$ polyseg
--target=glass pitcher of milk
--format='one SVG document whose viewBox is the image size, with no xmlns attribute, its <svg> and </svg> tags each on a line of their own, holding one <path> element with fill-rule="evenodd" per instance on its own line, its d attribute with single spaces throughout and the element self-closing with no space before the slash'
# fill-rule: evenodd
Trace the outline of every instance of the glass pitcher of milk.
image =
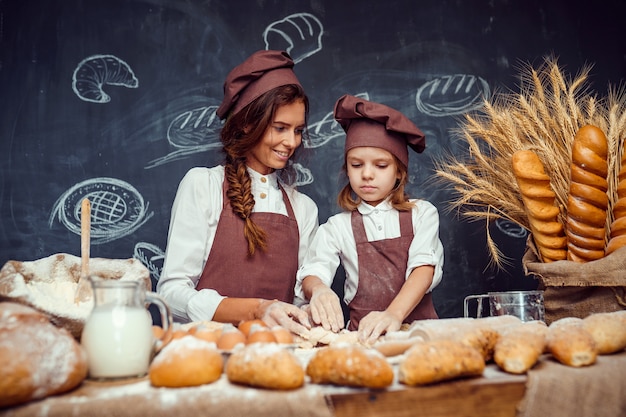
<svg viewBox="0 0 626 417">
<path fill-rule="evenodd" d="M 152 357 L 163 343 L 171 335 L 172 317 L 166 302 L 154 292 L 146 291 L 142 282 L 134 280 L 103 279 L 97 276 L 90 276 L 89 279 L 93 288 L 94 302 L 93 309 L 86 321 L 81 336 L 81 343 L 88 356 L 89 377 L 95 379 L 108 379 L 134 377 L 146 375 Z M 152 329 L 152 318 L 146 307 L 150 303 L 156 305 L 160 312 L 164 334 L 161 340 L 155 339 Z"/>
</svg>

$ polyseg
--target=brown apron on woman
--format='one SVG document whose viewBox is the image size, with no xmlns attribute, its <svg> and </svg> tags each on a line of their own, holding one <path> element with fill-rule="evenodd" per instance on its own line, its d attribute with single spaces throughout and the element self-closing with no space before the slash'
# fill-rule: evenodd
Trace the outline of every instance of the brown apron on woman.
<svg viewBox="0 0 626 417">
<path fill-rule="evenodd" d="M 290 201 L 281 185 L 280 187 L 288 216 L 276 213 L 259 212 L 251 214 L 251 219 L 267 233 L 267 246 L 266 251 L 258 249 L 253 256 L 249 256 L 247 240 L 244 236 L 244 221 L 232 211 L 230 201 L 226 195 L 228 181 L 224 181 L 223 190 L 223 206 L 216 230 L 216 235 L 204 269 L 196 287 L 198 290 L 208 288 L 215 290 L 222 295 L 231 297 L 274 299 L 292 303 L 294 298 L 294 286 L 298 266 L 299 234 L 297 222 Z"/>
<path fill-rule="evenodd" d="M 401 237 L 386 239 L 369 242 L 365 230 L 361 213 L 354 209 L 351 218 L 352 228 L 356 244 L 358 259 L 359 282 L 355 296 L 349 305 L 350 315 L 349 330 L 357 330 L 360 320 L 371 311 L 384 311 L 396 296 L 405 282 L 405 277 L 408 259 L 408 251 L 413 238 L 412 215 L 410 211 L 399 211 Z M 410 323 L 419 319 L 438 319 L 432 300 L 432 293 L 427 293 L 411 313 L 405 318 L 404 323 Z"/>
</svg>

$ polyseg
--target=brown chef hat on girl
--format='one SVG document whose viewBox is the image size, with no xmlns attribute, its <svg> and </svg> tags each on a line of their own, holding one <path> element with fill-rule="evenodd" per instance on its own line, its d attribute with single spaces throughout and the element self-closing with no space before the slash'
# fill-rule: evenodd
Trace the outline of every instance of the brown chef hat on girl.
<svg viewBox="0 0 626 417">
<path fill-rule="evenodd" d="M 416 152 L 421 153 L 425 148 L 425 136 L 419 128 L 409 119 L 400 112 L 385 105 L 348 95 L 344 95 L 335 103 L 334 116 L 346 133 L 345 148 L 346 154 L 351 148 L 365 146 L 378 147 L 389 151 L 408 167 L 408 153 L 407 146 L 412 148 Z"/>
<path fill-rule="evenodd" d="M 294 62 L 286 51 L 262 50 L 253 54 L 229 73 L 224 83 L 224 98 L 216 113 L 220 119 L 224 119 L 229 113 L 234 114 L 266 92 L 279 86 L 291 84 L 300 84 L 293 70 Z"/>
</svg>

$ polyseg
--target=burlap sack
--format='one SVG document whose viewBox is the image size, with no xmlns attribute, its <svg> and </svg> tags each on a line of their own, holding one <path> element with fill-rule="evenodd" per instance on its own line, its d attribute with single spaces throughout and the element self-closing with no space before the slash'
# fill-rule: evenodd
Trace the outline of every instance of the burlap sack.
<svg viewBox="0 0 626 417">
<path fill-rule="evenodd" d="M 544 290 L 545 315 L 547 324 L 564 317 L 576 317 L 583 318 L 592 313 L 616 311 L 626 309 L 626 246 L 603 258 L 592 262 L 580 263 L 566 260 L 547 263 L 541 262 L 538 253 L 531 236 L 529 236 L 526 250 L 522 259 L 522 264 L 526 275 L 533 275 L 540 283 L 539 288 Z"/>
</svg>

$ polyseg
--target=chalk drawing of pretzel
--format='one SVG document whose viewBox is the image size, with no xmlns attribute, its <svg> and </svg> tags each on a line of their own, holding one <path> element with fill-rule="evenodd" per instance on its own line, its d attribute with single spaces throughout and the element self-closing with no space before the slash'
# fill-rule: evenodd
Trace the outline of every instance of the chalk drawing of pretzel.
<svg viewBox="0 0 626 417">
<path fill-rule="evenodd" d="M 103 85 L 123 86 L 129 88 L 137 88 L 139 83 L 137 78 L 128 64 L 119 58 L 113 55 L 93 55 L 80 62 L 73 73 L 72 84 L 72 88 L 79 98 L 85 101 L 99 103 L 106 103 L 111 100 L 110 96 L 103 90 Z"/>
<path fill-rule="evenodd" d="M 296 13 L 273 23 L 265 29 L 263 33 L 266 49 L 273 49 L 284 50 L 289 53 L 294 62 L 297 63 L 321 50 L 322 44 L 323 26 L 319 19 L 313 15 L 308 13 Z M 286 46 L 281 45 L 286 42 Z"/>
</svg>

